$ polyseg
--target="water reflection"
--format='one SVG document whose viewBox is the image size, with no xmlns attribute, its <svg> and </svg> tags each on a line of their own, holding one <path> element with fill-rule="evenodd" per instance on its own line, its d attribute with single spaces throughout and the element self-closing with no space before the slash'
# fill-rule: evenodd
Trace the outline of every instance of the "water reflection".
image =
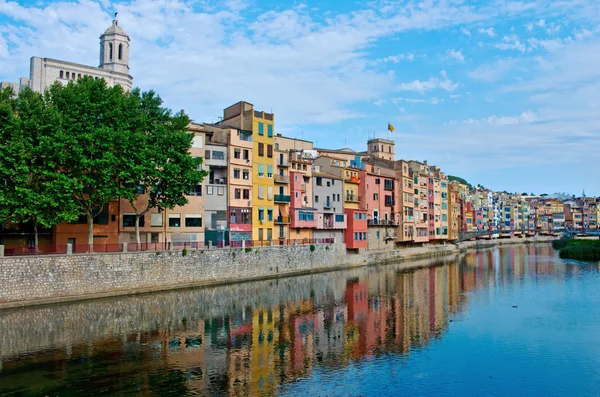
<svg viewBox="0 0 600 397">
<path fill-rule="evenodd" d="M 567 266 L 555 256 L 550 246 L 518 246 L 479 252 L 440 261 L 438 266 L 403 273 L 401 264 L 277 280 L 212 288 L 0 312 L 0 395 L 58 395 L 65 396 L 86 394 L 155 395 L 227 395 L 236 396 L 275 395 L 294 380 L 309 378 L 316 367 L 320 372 L 337 371 L 353 363 L 384 355 L 393 355 L 408 361 L 412 352 L 421 350 L 446 333 L 450 322 L 468 309 L 469 303 L 481 290 L 500 290 L 512 283 L 564 279 L 599 269 L 597 265 Z"/>
</svg>

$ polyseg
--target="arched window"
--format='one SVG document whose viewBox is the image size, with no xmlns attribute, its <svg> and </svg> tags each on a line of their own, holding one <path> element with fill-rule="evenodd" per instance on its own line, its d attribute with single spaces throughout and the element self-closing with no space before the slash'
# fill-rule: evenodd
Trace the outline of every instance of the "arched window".
<svg viewBox="0 0 600 397">
<path fill-rule="evenodd" d="M 121 44 L 119 44 L 118 49 L 118 59 L 121 60 L 123 59 L 122 55 L 123 45 Z"/>
<path fill-rule="evenodd" d="M 109 45 L 109 60 L 112 61 L 113 59 L 113 48 L 112 43 L 107 44 Z"/>
</svg>

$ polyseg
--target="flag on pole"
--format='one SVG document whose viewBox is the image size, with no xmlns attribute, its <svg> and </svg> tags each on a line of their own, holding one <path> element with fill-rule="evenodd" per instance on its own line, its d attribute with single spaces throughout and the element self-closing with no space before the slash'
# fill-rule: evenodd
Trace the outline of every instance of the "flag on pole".
<svg viewBox="0 0 600 397">
<path fill-rule="evenodd" d="M 388 123 L 388 131 L 393 132 L 394 130 L 394 126 L 392 124 Z"/>
</svg>

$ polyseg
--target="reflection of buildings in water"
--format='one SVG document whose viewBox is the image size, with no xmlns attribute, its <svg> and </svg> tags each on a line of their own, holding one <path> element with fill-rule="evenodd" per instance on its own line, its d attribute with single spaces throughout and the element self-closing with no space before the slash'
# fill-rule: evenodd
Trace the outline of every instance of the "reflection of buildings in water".
<svg viewBox="0 0 600 397">
<path fill-rule="evenodd" d="M 315 366 L 342 367 L 353 361 L 384 351 L 407 354 L 413 349 L 419 349 L 441 335 L 448 327 L 450 317 L 466 307 L 468 297 L 462 292 L 473 293 L 485 287 L 502 288 L 509 282 L 557 271 L 552 257 L 534 262 L 528 267 L 522 263 L 534 256 L 547 255 L 551 247 L 524 246 L 466 254 L 460 264 L 455 263 L 398 273 L 393 266 L 373 271 L 373 267 L 352 274 L 357 276 L 347 281 L 347 273 L 339 273 L 339 280 L 330 275 L 334 286 L 313 291 L 311 286 L 305 288 L 305 296 L 283 305 L 229 310 L 228 314 L 206 320 L 197 318 L 178 323 L 161 319 L 159 329 L 119 339 L 96 339 L 86 346 L 79 345 L 64 349 L 54 358 L 59 363 L 67 356 L 93 356 L 108 360 L 123 356 L 121 367 L 111 370 L 133 373 L 137 364 L 139 384 L 151 386 L 151 374 L 163 371 L 179 370 L 186 388 L 201 394 L 258 395 L 274 395 L 282 385 L 298 377 L 307 375 Z M 55 365 L 54 372 L 61 379 L 69 376 L 67 365 L 60 373 Z M 183 312 L 192 313 L 188 306 Z M 139 364 L 140 356 L 146 362 Z"/>
</svg>

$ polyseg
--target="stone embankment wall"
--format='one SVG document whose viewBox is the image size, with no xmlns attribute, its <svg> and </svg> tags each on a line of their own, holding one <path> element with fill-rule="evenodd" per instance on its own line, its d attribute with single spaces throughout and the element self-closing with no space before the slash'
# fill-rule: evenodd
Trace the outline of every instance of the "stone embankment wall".
<svg viewBox="0 0 600 397">
<path fill-rule="evenodd" d="M 348 256 L 344 244 L 332 244 L 236 249 L 191 250 L 184 257 L 181 251 L 127 253 L 8 257 L 0 258 L 0 308 L 4 308 L 165 290 L 206 285 L 210 285 L 303 274 L 383 263 L 402 262 L 406 269 L 422 266 L 407 261 L 438 257 L 491 246 L 532 242 L 547 242 L 549 238 L 498 240 L 496 241 L 479 241 L 387 251 L 367 252 Z"/>
</svg>

